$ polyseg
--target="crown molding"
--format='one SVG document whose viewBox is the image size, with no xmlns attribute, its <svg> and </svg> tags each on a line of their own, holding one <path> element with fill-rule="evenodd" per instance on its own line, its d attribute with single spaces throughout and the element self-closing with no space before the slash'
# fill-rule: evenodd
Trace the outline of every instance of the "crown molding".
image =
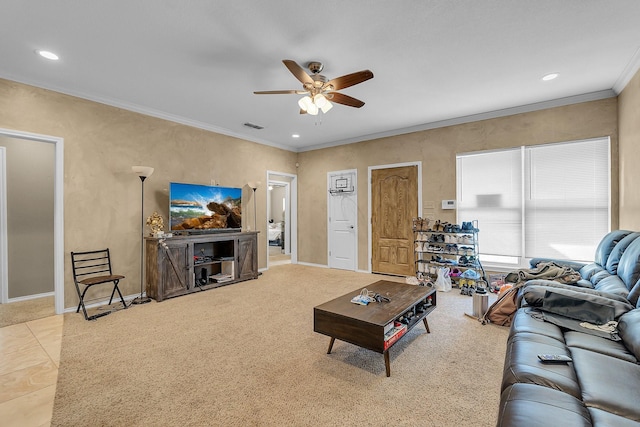
<svg viewBox="0 0 640 427">
<path fill-rule="evenodd" d="M 640 48 L 638 48 L 625 68 L 614 84 L 613 89 L 616 94 L 620 94 L 624 89 L 632 78 L 633 78 L 640 68 Z"/>
<path fill-rule="evenodd" d="M 575 104 L 611 98 L 618 95 L 611 89 L 606 90 L 546 101 L 482 113 L 438 121 L 410 127 L 397 129 L 379 133 L 364 135 L 360 137 L 300 148 L 296 151 L 302 152 L 315 150 L 388 137 L 462 124 L 519 114 Z"/>
</svg>

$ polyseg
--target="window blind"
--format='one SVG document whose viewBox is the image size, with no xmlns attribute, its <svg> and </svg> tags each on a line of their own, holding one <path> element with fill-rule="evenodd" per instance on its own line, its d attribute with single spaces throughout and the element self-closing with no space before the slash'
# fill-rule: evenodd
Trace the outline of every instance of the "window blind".
<svg viewBox="0 0 640 427">
<path fill-rule="evenodd" d="M 595 139 L 487 152 L 457 155 L 457 186 L 458 222 L 478 220 L 480 230 L 479 245 L 481 255 L 518 258 L 524 267 L 526 258 L 541 257 L 592 261 L 598 241 L 609 231 L 610 217 L 610 148 L 609 137 Z"/>
<path fill-rule="evenodd" d="M 520 148 L 502 151 L 490 152 L 461 156 L 457 157 L 457 205 L 459 222 L 478 220 L 480 231 L 478 238 L 480 251 L 484 254 L 503 256 L 520 256 L 522 243 L 522 165 Z"/>
<path fill-rule="evenodd" d="M 525 221 L 526 227 L 525 258 L 546 257 L 580 260 L 592 260 L 598 242 L 609 229 L 609 206 L 610 202 L 609 187 L 609 143 L 608 138 L 602 139 L 525 148 L 525 162 L 528 172 L 525 176 Z"/>
</svg>

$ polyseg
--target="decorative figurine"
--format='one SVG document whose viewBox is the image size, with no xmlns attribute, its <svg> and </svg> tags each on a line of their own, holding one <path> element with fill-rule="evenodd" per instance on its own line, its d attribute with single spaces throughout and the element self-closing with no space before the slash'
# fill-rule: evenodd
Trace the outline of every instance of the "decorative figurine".
<svg viewBox="0 0 640 427">
<path fill-rule="evenodd" d="M 156 212 L 155 212 L 146 219 L 146 225 L 150 227 L 151 231 L 151 235 L 154 237 L 159 237 L 164 235 L 164 221 L 162 217 Z"/>
</svg>

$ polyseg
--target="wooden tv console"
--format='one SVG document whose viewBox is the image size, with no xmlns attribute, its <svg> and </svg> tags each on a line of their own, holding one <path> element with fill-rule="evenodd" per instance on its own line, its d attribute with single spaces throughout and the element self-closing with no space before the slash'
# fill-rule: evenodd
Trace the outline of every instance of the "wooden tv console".
<svg viewBox="0 0 640 427">
<path fill-rule="evenodd" d="M 258 278 L 257 232 L 221 232 L 217 233 L 186 235 L 167 238 L 145 238 L 145 247 L 146 295 L 160 302 L 164 299 L 251 279 Z"/>
</svg>

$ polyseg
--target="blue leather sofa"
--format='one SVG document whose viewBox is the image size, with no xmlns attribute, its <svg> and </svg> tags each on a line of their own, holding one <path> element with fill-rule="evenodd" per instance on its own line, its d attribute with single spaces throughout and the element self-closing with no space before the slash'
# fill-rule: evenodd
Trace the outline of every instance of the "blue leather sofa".
<svg viewBox="0 0 640 427">
<path fill-rule="evenodd" d="M 529 280 L 521 291 L 523 302 L 514 317 L 508 338 L 501 389 L 501 398 L 497 425 L 518 427 L 549 426 L 640 426 L 640 233 L 617 229 L 605 236 L 597 248 L 594 262 L 589 264 L 565 263 L 580 272 L 582 278 L 577 285 L 566 285 L 544 280 Z M 594 326 L 578 319 L 584 312 L 579 313 L 574 319 L 557 316 L 564 321 L 552 323 L 545 310 L 545 299 L 558 294 L 572 301 L 588 301 L 597 312 L 602 307 L 612 307 L 611 316 L 617 325 L 614 333 L 596 332 L 586 326 Z M 567 363 L 545 364 L 538 359 L 538 354 L 553 354 L 569 356 L 573 361 Z M 546 259 L 531 260 L 533 266 Z"/>
</svg>

